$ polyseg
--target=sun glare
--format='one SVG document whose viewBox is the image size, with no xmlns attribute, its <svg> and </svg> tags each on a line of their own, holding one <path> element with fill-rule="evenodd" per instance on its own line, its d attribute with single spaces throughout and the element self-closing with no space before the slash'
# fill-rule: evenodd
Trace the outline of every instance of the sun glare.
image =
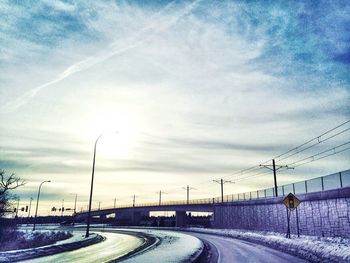
<svg viewBox="0 0 350 263">
<path fill-rule="evenodd" d="M 102 114 L 96 117 L 88 130 L 88 136 L 90 140 L 96 140 L 99 135 L 103 134 L 98 143 L 97 148 L 99 155 L 105 158 L 124 158 L 128 157 L 131 153 L 132 148 L 135 144 L 137 140 L 137 131 L 134 119 L 132 115 L 128 113 L 124 112 L 120 112 L 108 115 Z"/>
</svg>

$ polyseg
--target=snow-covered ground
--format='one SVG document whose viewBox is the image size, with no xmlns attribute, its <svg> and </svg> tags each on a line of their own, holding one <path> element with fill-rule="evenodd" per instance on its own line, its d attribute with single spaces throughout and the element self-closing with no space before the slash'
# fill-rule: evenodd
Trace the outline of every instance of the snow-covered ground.
<svg viewBox="0 0 350 263">
<path fill-rule="evenodd" d="M 67 232 L 71 232 L 72 236 L 73 237 L 67 238 L 69 239 L 60 240 L 54 243 L 43 247 L 46 247 L 54 245 L 61 245 L 75 242 L 86 239 L 84 233 L 80 232 L 67 231 Z M 44 229 L 44 227 L 41 227 L 35 231 L 38 232 L 46 233 L 50 234 L 53 231 L 65 231 L 64 229 L 60 229 L 60 228 L 56 226 L 52 226 L 48 227 L 46 225 Z M 29 240 L 32 238 L 33 234 L 32 228 L 22 227 L 21 227 L 18 229 L 26 234 L 26 239 Z M 97 235 L 94 235 L 89 238 L 93 238 Z M 23 249 L 22 249 L 18 251 L 23 251 Z"/>
<path fill-rule="evenodd" d="M 190 231 L 220 235 L 229 237 L 242 239 L 258 243 L 267 245 L 273 248 L 304 258 L 313 262 L 350 262 L 350 240 L 342 238 L 319 237 L 311 236 L 300 236 L 299 239 L 296 235 L 292 235 L 290 240 L 280 233 L 256 231 L 237 230 L 229 229 L 214 229 L 192 228 L 181 229 L 181 230 Z"/>
<path fill-rule="evenodd" d="M 160 241 L 157 247 L 148 250 L 140 254 L 134 256 L 129 259 L 127 259 L 122 263 L 145 263 L 143 262 L 152 263 L 165 262 L 169 263 L 182 262 L 190 262 L 201 252 L 203 248 L 203 244 L 198 238 L 178 232 L 161 230 L 147 229 L 142 229 L 142 232 L 156 236 L 160 239 Z M 136 229 L 127 229 L 133 231 L 141 231 Z"/>
<path fill-rule="evenodd" d="M 53 244 L 38 247 L 34 248 L 21 249 L 17 250 L 13 250 L 4 252 L 0 252 L 0 262 L 9 262 L 18 261 L 19 259 L 23 259 L 23 257 L 31 257 L 35 256 L 39 254 L 43 254 L 47 253 L 44 251 L 50 251 L 55 247 L 67 244 L 71 244 L 76 242 L 83 241 L 88 242 L 88 240 L 80 233 L 74 233 L 72 237 L 64 240 L 58 241 Z M 96 238 L 96 234 L 91 234 L 91 236 L 87 239 L 92 239 Z M 32 234 L 28 232 L 27 235 L 29 241 L 32 235 Z M 42 231 L 45 232 L 52 232 L 50 231 Z M 29 261 L 32 262 L 33 258 Z"/>
</svg>

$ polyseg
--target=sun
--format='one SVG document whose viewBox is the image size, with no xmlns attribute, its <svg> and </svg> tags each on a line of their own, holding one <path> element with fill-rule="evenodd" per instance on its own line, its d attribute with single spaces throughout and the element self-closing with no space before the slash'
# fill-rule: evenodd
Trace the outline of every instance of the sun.
<svg viewBox="0 0 350 263">
<path fill-rule="evenodd" d="M 135 119 L 131 113 L 119 111 L 114 113 L 104 114 L 99 115 L 92 121 L 88 130 L 88 134 L 89 140 L 96 140 L 98 136 L 102 135 L 98 141 L 97 148 L 98 155 L 107 158 L 127 158 L 131 153 L 132 149 L 135 144 L 137 140 L 137 130 L 135 122 Z"/>
</svg>

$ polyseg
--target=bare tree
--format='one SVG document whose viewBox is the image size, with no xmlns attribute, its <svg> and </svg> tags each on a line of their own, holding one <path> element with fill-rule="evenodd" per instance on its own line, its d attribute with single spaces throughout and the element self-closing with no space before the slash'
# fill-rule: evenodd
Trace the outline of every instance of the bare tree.
<svg viewBox="0 0 350 263">
<path fill-rule="evenodd" d="M 25 184 L 25 182 L 23 181 L 13 173 L 10 175 L 6 175 L 4 170 L 0 170 L 0 217 L 4 215 L 8 210 L 10 204 L 11 196 L 10 191 L 15 189 Z"/>
</svg>

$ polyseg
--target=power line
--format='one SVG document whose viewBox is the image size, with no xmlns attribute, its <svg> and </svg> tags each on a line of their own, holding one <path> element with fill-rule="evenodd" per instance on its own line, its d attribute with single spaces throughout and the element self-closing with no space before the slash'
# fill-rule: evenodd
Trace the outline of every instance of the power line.
<svg viewBox="0 0 350 263">
<path fill-rule="evenodd" d="M 298 146 L 291 149 L 273 158 L 274 159 L 280 158 L 277 160 L 279 161 L 284 160 L 290 157 L 307 150 L 321 143 L 331 139 L 345 132 L 350 130 L 350 128 L 347 128 L 328 137 L 324 139 L 322 139 L 322 137 L 328 134 L 349 123 L 350 123 L 350 119 L 333 128 L 328 130 L 320 135 L 313 138 L 303 143 Z M 229 175 L 222 177 L 223 178 L 232 178 L 232 176 L 239 174 L 244 174 L 252 172 L 259 169 L 259 168 L 271 160 L 268 160 L 258 165 L 252 166 L 248 168 L 240 170 Z M 299 148 L 301 148 L 311 142 L 315 141 L 316 140 L 318 141 L 312 145 L 302 149 Z M 283 156 L 291 152 L 288 156 L 281 158 Z M 292 152 L 299 149 L 300 149 L 300 150 L 294 153 L 292 153 Z M 246 177 L 250 179 L 251 176 Z M 244 179 L 245 177 L 241 178 Z"/>
<path fill-rule="evenodd" d="M 328 149 L 324 151 L 318 153 L 305 158 L 301 159 L 290 164 L 288 165 L 292 165 L 295 167 L 303 165 L 307 163 L 308 163 L 325 158 L 329 156 L 331 156 L 340 153 L 349 149 L 350 149 L 350 147 L 348 148 L 337 151 L 335 151 L 335 150 L 344 146 L 350 144 L 350 141 L 347 142 L 342 144 Z M 332 153 L 315 159 L 314 157 L 321 155 L 325 153 L 330 152 L 330 151 L 334 151 Z M 303 163 L 304 164 L 294 165 L 307 160 L 310 159 L 311 159 L 311 161 Z"/>
<path fill-rule="evenodd" d="M 281 161 L 286 159 L 297 154 L 307 150 L 319 144 L 324 142 L 337 136 L 345 132 L 350 130 L 350 128 L 348 128 L 346 129 L 341 131 L 331 136 L 321 140 L 322 139 L 320 139 L 315 143 L 294 153 L 293 153 L 282 158 L 278 159 L 278 161 Z M 319 138 L 321 137 L 317 137 Z"/>
<path fill-rule="evenodd" d="M 312 160 L 308 162 L 297 165 L 294 167 L 302 166 L 302 165 L 316 161 L 330 156 L 343 152 L 347 150 L 350 150 L 350 147 L 347 148 L 334 153 L 329 154 L 325 156 L 315 159 Z"/>
<path fill-rule="evenodd" d="M 286 152 L 279 155 L 273 158 L 274 159 L 280 158 L 281 157 L 293 151 L 298 149 L 307 144 L 315 140 L 320 140 L 322 136 L 323 136 L 345 125 L 350 122 L 350 120 L 347 120 L 339 125 L 327 131 L 320 135 L 313 138 L 302 144 L 287 151 Z"/>
<path fill-rule="evenodd" d="M 338 154 L 345 151 L 350 150 L 350 147 L 336 151 L 335 150 L 345 145 L 350 144 L 350 141 L 332 148 L 326 150 L 308 157 L 302 159 L 297 161 L 290 164 L 288 165 L 293 165 L 295 169 L 295 167 L 297 167 L 325 158 L 333 155 Z M 267 172 L 254 174 L 253 175 L 242 178 L 239 179 L 234 182 L 237 182 L 242 181 L 250 178 L 255 177 L 262 175 L 264 175 L 268 173 L 268 170 Z M 322 156 L 318 158 L 313 158 L 315 157 L 331 151 L 335 151 L 331 153 L 324 156 Z M 302 161 L 305 161 L 309 159 L 311 159 L 310 161 L 304 162 Z M 298 164 L 296 163 L 302 162 L 304 163 Z"/>
<path fill-rule="evenodd" d="M 235 175 L 241 175 L 252 172 L 256 170 L 259 170 L 261 168 L 260 165 L 253 165 L 255 166 L 251 166 L 251 167 L 240 170 L 238 170 L 238 171 L 222 177 L 222 178 L 226 178 L 231 177 Z M 269 160 L 262 163 L 262 164 L 266 163 L 271 160 Z M 217 180 L 219 180 L 218 178 Z"/>
<path fill-rule="evenodd" d="M 335 150 L 345 145 L 350 144 L 350 141 L 331 148 L 321 152 L 305 158 L 299 160 L 292 163 L 288 164 L 288 166 L 293 165 L 293 168 L 301 166 L 315 161 L 320 160 L 333 155 L 338 154 L 345 151 L 350 150 L 350 147 L 336 151 Z M 260 175 L 264 175 L 270 172 L 268 170 L 267 172 L 259 173 L 258 173 L 235 180 L 235 183 L 246 180 L 247 179 L 260 176 Z M 322 156 L 318 158 L 313 158 L 315 157 L 331 151 L 335 151 L 331 153 L 324 156 Z M 312 160 L 308 161 L 305 160 L 311 159 Z M 301 164 L 296 164 L 299 163 L 302 162 Z M 304 162 L 302 161 L 307 161 L 305 162 Z"/>
<path fill-rule="evenodd" d="M 260 176 L 260 175 L 263 176 L 261 175 L 266 175 L 270 173 L 270 171 L 264 171 L 266 172 L 262 172 L 251 175 L 244 177 L 238 179 L 234 181 L 235 183 L 246 180 L 247 179 Z"/>
</svg>

